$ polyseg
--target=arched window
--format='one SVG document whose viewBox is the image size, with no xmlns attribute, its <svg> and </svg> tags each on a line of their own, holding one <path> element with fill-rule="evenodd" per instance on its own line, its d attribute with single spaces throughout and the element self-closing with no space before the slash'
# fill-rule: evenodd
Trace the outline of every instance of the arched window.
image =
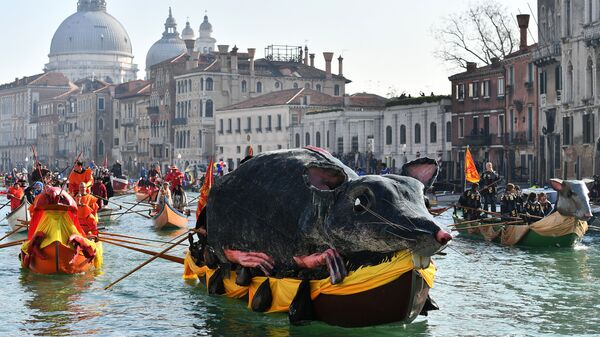
<svg viewBox="0 0 600 337">
<path fill-rule="evenodd" d="M 206 81 L 205 85 L 206 89 L 206 91 L 213 91 L 213 82 L 212 78 L 207 78 Z"/>
<path fill-rule="evenodd" d="M 295 147 L 298 148 L 300 147 L 300 135 L 297 133 L 296 132 L 295 139 Z"/>
<path fill-rule="evenodd" d="M 334 87 L 334 96 L 340 96 L 340 86 L 336 84 Z"/>
<path fill-rule="evenodd" d="M 104 154 L 104 143 L 101 139 L 98 143 L 98 156 L 103 156 Z"/>
<path fill-rule="evenodd" d="M 421 142 L 421 128 L 420 124 L 416 123 L 414 127 L 414 140 L 415 144 L 420 144 Z"/>
<path fill-rule="evenodd" d="M 101 117 L 98 121 L 98 130 L 103 130 L 104 128 L 104 122 L 102 118 Z"/>
<path fill-rule="evenodd" d="M 262 84 L 261 82 L 257 82 L 256 85 L 256 92 L 258 93 L 262 93 Z"/>
<path fill-rule="evenodd" d="M 307 89 L 310 89 L 311 87 L 310 83 L 305 83 L 304 87 Z"/>
<path fill-rule="evenodd" d="M 307 132 L 305 135 L 305 146 L 309 146 L 310 144 L 310 134 Z"/>
<path fill-rule="evenodd" d="M 294 82 L 293 87 L 295 89 L 299 87 L 297 82 Z"/>
<path fill-rule="evenodd" d="M 205 117 L 213 117 L 213 109 L 214 109 L 213 105 L 213 101 L 211 100 L 207 100 L 206 103 L 206 112 Z"/>
<path fill-rule="evenodd" d="M 405 125 L 401 125 L 400 130 L 400 144 L 406 144 L 406 127 Z"/>
<path fill-rule="evenodd" d="M 593 62 L 590 56 L 587 61 L 586 78 L 586 98 L 593 98 L 594 96 L 593 83 Z"/>
<path fill-rule="evenodd" d="M 452 140 L 452 132 L 451 123 L 449 120 L 446 124 L 446 142 L 451 142 Z"/>
<path fill-rule="evenodd" d="M 390 126 L 386 126 L 386 134 L 385 132 L 386 145 L 391 145 L 392 143 L 392 127 Z"/>
<path fill-rule="evenodd" d="M 192 89 L 192 81 L 190 78 L 188 81 L 188 89 L 191 93 Z"/>
<path fill-rule="evenodd" d="M 430 142 L 432 143 L 436 143 L 437 141 L 437 126 L 435 122 L 432 122 L 430 125 Z"/>
<path fill-rule="evenodd" d="M 319 84 L 316 85 L 316 90 L 319 92 L 321 92 L 322 88 L 321 90 L 321 85 Z"/>
<path fill-rule="evenodd" d="M 320 132 L 316 132 L 315 139 L 315 145 L 318 147 L 322 146 L 321 145 L 321 137 Z"/>
<path fill-rule="evenodd" d="M 246 93 L 247 91 L 247 83 L 244 79 L 241 83 L 241 91 L 242 93 Z"/>
</svg>

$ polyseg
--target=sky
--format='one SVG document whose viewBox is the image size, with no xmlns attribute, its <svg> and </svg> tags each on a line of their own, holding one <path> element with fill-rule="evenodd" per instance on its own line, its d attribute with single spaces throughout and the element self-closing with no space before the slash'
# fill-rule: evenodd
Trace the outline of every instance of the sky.
<svg viewBox="0 0 600 337">
<path fill-rule="evenodd" d="M 257 48 L 257 57 L 262 57 L 266 46 L 273 44 L 308 45 L 311 53 L 316 53 L 315 62 L 317 67 L 324 69 L 323 51 L 335 52 L 335 60 L 341 54 L 344 58 L 344 75 L 353 82 L 347 86 L 347 93 L 368 92 L 385 96 L 393 90 L 399 93 L 404 91 L 414 95 L 422 91 L 426 93 L 447 94 L 451 91 L 447 77 L 458 71 L 433 56 L 437 45 L 431 30 L 449 14 L 463 11 L 475 2 L 467 0 L 435 0 L 417 1 L 397 0 L 306 0 L 300 1 L 278 0 L 228 0 L 212 1 L 186 0 L 107 0 L 108 12 L 119 20 L 127 30 L 133 45 L 134 61 L 141 70 L 137 76 L 144 79 L 145 57 L 150 46 L 161 37 L 170 5 L 173 9 L 173 16 L 177 19 L 179 33 L 184 28 L 188 17 L 197 35 L 199 26 L 206 11 L 212 25 L 217 44 L 237 45 L 238 49 Z M 77 0 L 38 0 L 18 1 L 0 0 L 3 5 L 3 18 L 0 22 L 0 44 L 2 48 L 0 55 L 0 84 L 10 82 L 16 78 L 40 73 L 47 62 L 52 36 L 62 21 L 76 11 Z M 536 2 L 532 0 L 501 0 L 513 16 L 519 13 L 531 14 L 528 3 L 535 12 Z M 534 22 L 530 20 L 533 36 L 538 40 Z M 337 74 L 337 60 L 332 67 Z"/>
</svg>

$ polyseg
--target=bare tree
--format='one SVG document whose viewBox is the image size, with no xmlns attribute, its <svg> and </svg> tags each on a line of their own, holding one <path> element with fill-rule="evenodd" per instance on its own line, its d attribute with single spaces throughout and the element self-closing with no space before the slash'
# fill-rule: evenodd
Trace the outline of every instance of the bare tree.
<svg viewBox="0 0 600 337">
<path fill-rule="evenodd" d="M 444 19 L 440 26 L 433 28 L 433 33 L 439 47 L 435 52 L 436 57 L 457 67 L 466 68 L 467 62 L 476 62 L 480 64 L 490 64 L 493 58 L 501 59 L 518 48 L 519 42 L 517 37 L 516 22 L 508 13 L 507 8 L 493 0 L 488 2 L 473 6 L 464 12 L 450 15 Z"/>
</svg>

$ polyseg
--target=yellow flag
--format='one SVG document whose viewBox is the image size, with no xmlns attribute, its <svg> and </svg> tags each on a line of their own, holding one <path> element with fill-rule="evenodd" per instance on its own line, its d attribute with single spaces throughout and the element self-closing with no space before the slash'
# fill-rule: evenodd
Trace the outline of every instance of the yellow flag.
<svg viewBox="0 0 600 337">
<path fill-rule="evenodd" d="M 480 177 L 471 155 L 470 148 L 469 150 L 468 146 L 465 155 L 465 176 L 467 181 L 473 183 L 479 182 L 480 181 Z"/>
</svg>

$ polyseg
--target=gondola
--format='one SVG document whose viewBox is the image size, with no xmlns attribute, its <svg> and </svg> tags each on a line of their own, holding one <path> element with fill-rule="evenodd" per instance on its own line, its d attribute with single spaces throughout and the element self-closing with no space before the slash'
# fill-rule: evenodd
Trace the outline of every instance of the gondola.
<svg viewBox="0 0 600 337">
<path fill-rule="evenodd" d="M 12 212 L 8 214 L 6 218 L 10 228 L 14 231 L 18 228 L 17 233 L 27 231 L 27 225 L 23 225 L 30 221 L 30 217 L 29 206 L 32 205 L 28 202 L 27 198 L 23 198 L 20 206 Z"/>
<path fill-rule="evenodd" d="M 126 177 L 124 178 L 117 178 L 113 176 L 111 176 L 111 182 L 113 189 L 114 193 L 117 195 L 127 194 L 129 191 L 129 183 Z"/>
<path fill-rule="evenodd" d="M 165 202 L 162 208 L 155 214 L 152 217 L 154 228 L 158 230 L 165 229 L 188 228 L 188 220 L 186 216 L 182 213 L 176 209 L 169 203 Z"/>
</svg>

